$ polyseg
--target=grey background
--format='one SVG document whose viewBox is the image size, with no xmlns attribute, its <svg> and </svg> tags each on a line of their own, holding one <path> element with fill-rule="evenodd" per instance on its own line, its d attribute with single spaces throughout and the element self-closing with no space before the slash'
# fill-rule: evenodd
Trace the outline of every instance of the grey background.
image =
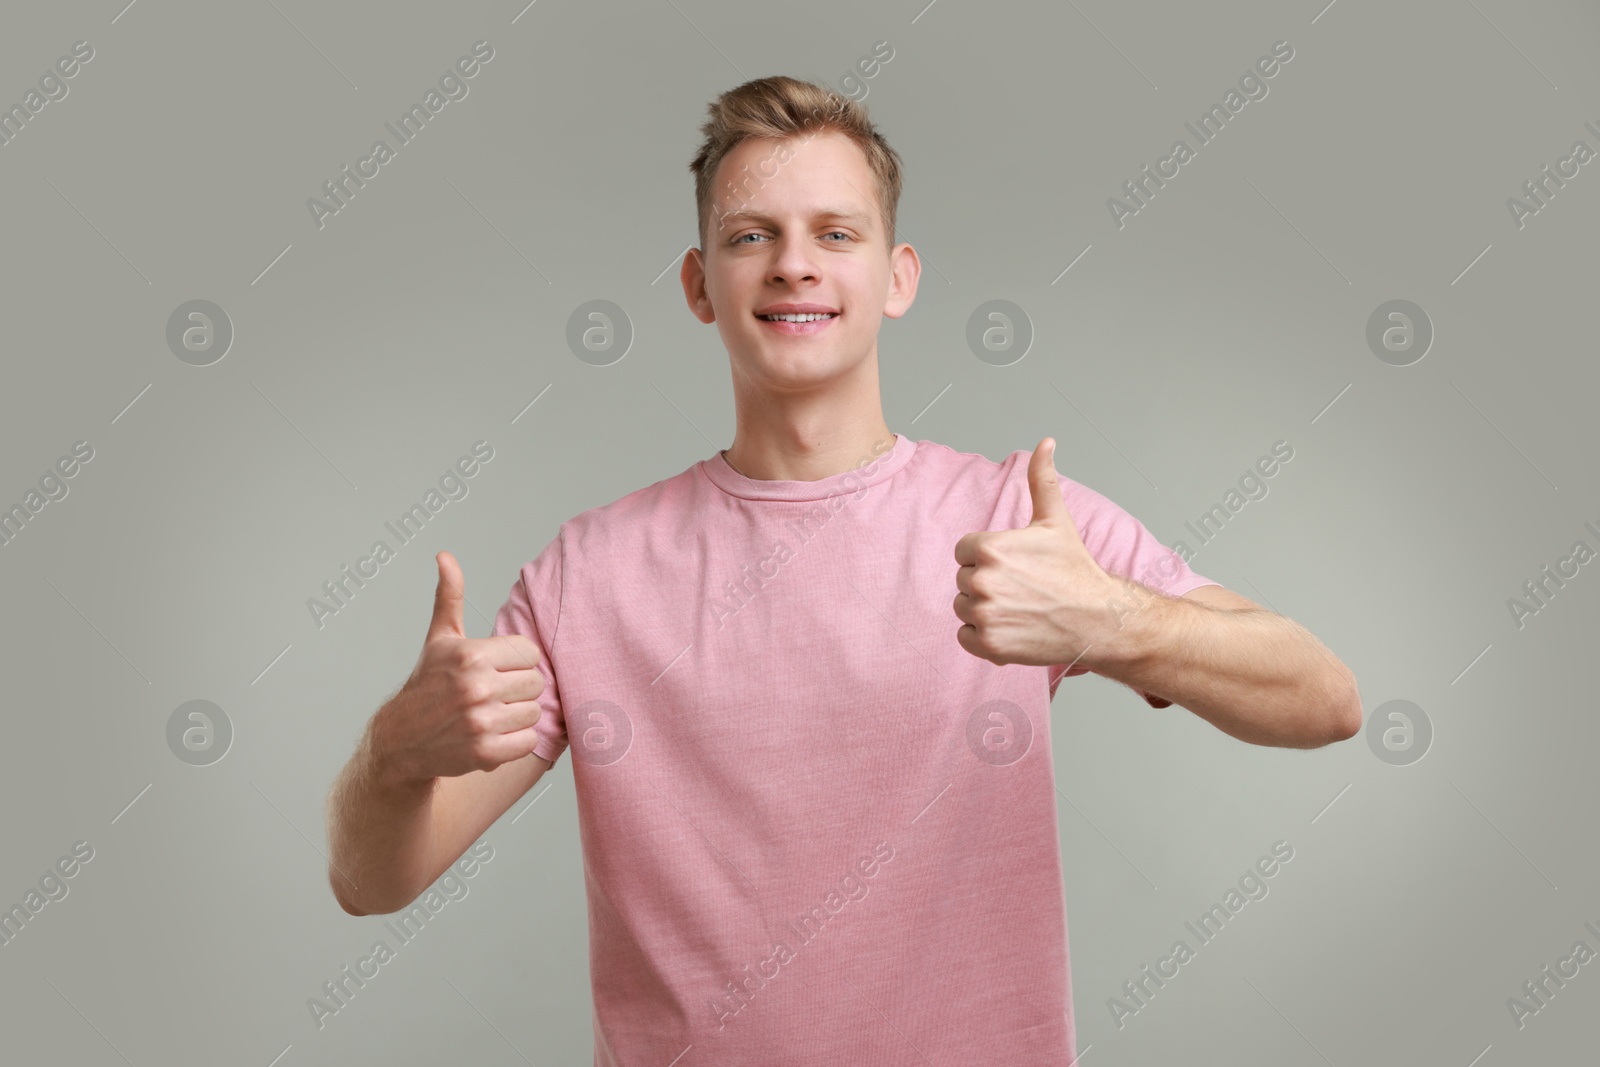
<svg viewBox="0 0 1600 1067">
<path fill-rule="evenodd" d="M 409 672 L 427 625 L 440 547 L 463 562 L 470 634 L 483 637 L 517 573 L 568 517 L 682 470 L 733 440 L 727 352 L 684 307 L 677 260 L 696 239 L 689 162 L 708 100 L 746 79 L 780 72 L 834 83 L 881 39 L 894 47 L 864 101 L 908 166 L 899 231 L 925 258 L 917 304 L 880 334 L 885 415 L 892 430 L 997 458 L 1056 435 L 1059 470 L 1115 499 L 1170 545 L 1281 438 L 1295 454 L 1191 566 L 1305 624 L 1358 673 L 1368 716 L 1390 699 L 1414 701 L 1435 731 L 1420 762 L 1386 764 L 1363 736 L 1314 752 L 1253 747 L 1092 675 L 1064 684 L 1052 721 L 1079 1047 L 1086 1064 L 1565 1064 L 1593 1053 L 1600 964 L 1590 964 L 1520 1029 L 1505 1002 L 1600 923 L 1592 661 L 1600 583 L 1589 565 L 1521 628 L 1506 602 L 1600 523 L 1591 428 L 1600 162 L 1592 162 L 1519 230 L 1505 202 L 1600 122 L 1600 13 L 1584 0 L 1338 3 L 735 3 L 239 4 L 111 3 L 9 6 L 0 38 L 0 101 L 10 105 L 80 38 L 96 55 L 0 155 L 5 208 L 0 502 L 9 508 L 80 438 L 96 455 L 0 554 L 6 693 L 0 902 L 8 909 L 79 839 L 95 856 L 0 954 L 6 1057 L 97 1064 L 585 1063 L 592 1049 L 582 864 L 567 760 L 483 836 L 495 853 L 442 914 L 319 1030 L 306 1002 L 382 935 L 383 918 L 345 916 L 325 882 L 324 796 L 369 715 Z M 305 205 L 480 38 L 496 51 L 468 88 L 320 231 Z M 321 630 L 305 604 L 481 438 L 496 458 Z M 1268 88 L 1121 230 L 1105 206 L 1280 39 L 1296 50 Z M 1296 854 L 1225 930 L 1120 1029 L 1108 1004 L 1280 839 Z M 236 332 L 229 353 L 208 368 L 180 362 L 164 341 L 168 316 L 195 298 L 223 307 Z M 967 316 L 991 298 L 1022 306 L 1036 335 L 1025 359 L 995 368 L 966 348 Z M 596 368 L 566 348 L 567 316 L 592 298 L 618 303 L 636 332 L 625 359 Z M 1423 307 L 1437 335 L 1421 362 L 1394 368 L 1366 346 L 1368 316 L 1394 298 Z M 235 731 L 223 760 L 193 767 L 168 750 L 168 718 L 190 699 L 215 701 Z"/>
</svg>

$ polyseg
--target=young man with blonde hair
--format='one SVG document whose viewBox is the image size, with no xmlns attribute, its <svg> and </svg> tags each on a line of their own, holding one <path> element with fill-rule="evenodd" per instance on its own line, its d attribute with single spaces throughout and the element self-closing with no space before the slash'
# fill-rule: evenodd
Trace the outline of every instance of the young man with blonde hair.
<svg viewBox="0 0 1600 1067">
<path fill-rule="evenodd" d="M 1062 678 L 1092 671 L 1125 683 L 1157 708 L 1177 703 L 1247 743 L 1315 748 L 1354 735 L 1362 710 L 1353 674 L 1304 629 L 1197 574 L 1109 498 L 1054 472 L 1052 438 L 998 462 L 890 431 L 881 412 L 877 343 L 880 320 L 910 309 L 921 269 L 915 250 L 893 239 L 902 165 L 858 104 L 809 83 L 777 76 L 746 83 L 714 100 L 693 162 L 701 244 L 687 253 L 680 276 L 691 312 L 717 329 L 729 354 L 737 414 L 732 446 L 678 474 L 569 519 L 514 583 L 487 639 L 465 637 L 460 566 L 443 551 L 432 623 L 416 671 L 376 715 L 330 798 L 331 884 L 343 907 L 357 915 L 405 907 L 571 748 L 588 897 L 596 1064 L 816 1065 L 854 1063 L 1070 1064 L 1076 1052 L 1050 737 L 1050 702 Z"/>
</svg>

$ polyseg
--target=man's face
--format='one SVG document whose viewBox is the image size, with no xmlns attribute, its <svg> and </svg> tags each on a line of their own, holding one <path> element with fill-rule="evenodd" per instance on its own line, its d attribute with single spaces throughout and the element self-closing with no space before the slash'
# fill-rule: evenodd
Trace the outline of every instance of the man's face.
<svg viewBox="0 0 1600 1067">
<path fill-rule="evenodd" d="M 721 161 L 713 187 L 716 192 L 703 250 L 693 248 L 685 259 L 682 277 L 690 307 L 703 322 L 716 322 L 736 374 L 769 391 L 813 388 L 852 369 L 875 352 L 881 316 L 900 317 L 914 299 L 919 264 L 910 245 L 899 245 L 891 256 L 878 203 L 876 183 L 862 151 L 845 136 L 831 131 L 809 138 L 745 141 Z M 768 322 L 761 314 L 784 304 L 817 305 L 834 315 L 811 323 Z"/>
</svg>

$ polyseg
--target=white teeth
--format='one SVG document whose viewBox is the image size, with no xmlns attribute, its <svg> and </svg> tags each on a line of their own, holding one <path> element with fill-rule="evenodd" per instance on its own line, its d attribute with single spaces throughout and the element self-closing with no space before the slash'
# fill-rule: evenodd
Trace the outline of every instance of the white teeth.
<svg viewBox="0 0 1600 1067">
<path fill-rule="evenodd" d="M 810 313 L 806 314 L 779 314 L 758 316 L 769 321 L 807 322 L 834 317 L 834 313 Z"/>
</svg>

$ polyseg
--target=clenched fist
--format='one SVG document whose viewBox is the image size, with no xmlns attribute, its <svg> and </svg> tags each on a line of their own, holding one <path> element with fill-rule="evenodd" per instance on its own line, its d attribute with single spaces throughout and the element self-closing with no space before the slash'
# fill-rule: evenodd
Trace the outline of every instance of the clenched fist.
<svg viewBox="0 0 1600 1067">
<path fill-rule="evenodd" d="M 1021 529 L 972 532 L 955 544 L 957 594 L 951 605 L 962 625 L 957 631 L 957 640 L 969 653 L 997 664 L 1049 665 L 1080 662 L 1092 669 L 1097 661 L 1085 657 L 1090 649 L 1108 644 L 1121 620 L 1114 610 L 1120 602 L 1121 586 L 1098 563 L 1086 547 L 1065 504 L 1054 463 L 1055 441 L 1047 436 L 1034 449 L 1026 472 L 1032 501 L 1032 521 Z"/>
<path fill-rule="evenodd" d="M 538 668 L 541 653 L 536 643 L 523 635 L 509 634 L 479 639 L 466 638 L 463 619 L 464 581 L 459 564 L 448 551 L 436 555 L 439 573 L 432 618 L 418 663 L 400 692 L 382 708 L 374 720 L 373 744 L 377 761 L 395 781 L 421 781 L 490 769 L 530 755 L 538 738 L 533 727 L 542 711 L 537 700 L 546 683 Z"/>
</svg>

